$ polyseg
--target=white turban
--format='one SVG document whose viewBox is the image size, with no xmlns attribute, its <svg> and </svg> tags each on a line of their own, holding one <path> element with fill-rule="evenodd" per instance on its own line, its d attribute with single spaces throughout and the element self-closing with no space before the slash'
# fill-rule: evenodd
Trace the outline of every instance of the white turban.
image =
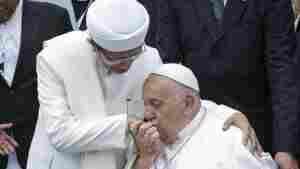
<svg viewBox="0 0 300 169">
<path fill-rule="evenodd" d="M 199 92 L 199 87 L 197 79 L 192 71 L 188 68 L 180 64 L 163 64 L 163 65 L 158 68 L 158 69 L 151 73 L 152 74 L 163 76 L 173 80 L 177 82 L 178 83 L 195 90 Z"/>
<path fill-rule="evenodd" d="M 124 51 L 136 48 L 143 44 L 146 35 L 148 30 L 149 24 L 149 16 L 144 6 L 135 0 L 95 0 L 91 5 L 88 10 L 86 19 L 87 25 L 87 30 L 94 41 L 101 47 L 105 49 L 110 51 L 117 52 Z"/>
</svg>

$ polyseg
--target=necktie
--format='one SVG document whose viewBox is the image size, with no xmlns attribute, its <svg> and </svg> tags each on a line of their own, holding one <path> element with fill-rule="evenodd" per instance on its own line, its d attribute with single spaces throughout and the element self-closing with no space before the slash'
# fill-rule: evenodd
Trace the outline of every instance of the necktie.
<svg viewBox="0 0 300 169">
<path fill-rule="evenodd" d="M 215 16 L 217 19 L 217 20 L 221 21 L 222 19 L 222 18 L 224 11 L 224 7 L 225 9 L 224 5 L 224 1 L 222 0 L 211 0 L 209 1 L 213 4 L 213 8 Z"/>
<path fill-rule="evenodd" d="M 7 156 L 0 156 L 0 169 L 6 169 L 8 158 Z"/>
</svg>

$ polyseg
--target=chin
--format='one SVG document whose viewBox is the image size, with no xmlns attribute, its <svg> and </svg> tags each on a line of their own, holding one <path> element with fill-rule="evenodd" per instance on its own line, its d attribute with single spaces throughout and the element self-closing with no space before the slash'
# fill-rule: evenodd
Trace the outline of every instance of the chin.
<svg viewBox="0 0 300 169">
<path fill-rule="evenodd" d="M 117 66 L 112 66 L 111 69 L 113 72 L 118 73 L 123 73 L 127 72 L 130 68 L 131 65 L 115 65 Z"/>
<path fill-rule="evenodd" d="M 112 69 L 113 72 L 118 73 L 120 74 L 125 73 L 129 70 L 129 68 L 127 69 Z"/>
<path fill-rule="evenodd" d="M 167 145 L 171 145 L 175 143 L 176 141 L 176 137 L 172 138 L 174 137 L 172 137 L 161 135 L 160 138 L 163 143 Z"/>
</svg>

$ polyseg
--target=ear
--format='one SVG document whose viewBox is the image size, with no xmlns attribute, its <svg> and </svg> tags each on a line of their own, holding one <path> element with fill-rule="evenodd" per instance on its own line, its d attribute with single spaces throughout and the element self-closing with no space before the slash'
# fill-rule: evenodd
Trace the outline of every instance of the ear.
<svg viewBox="0 0 300 169">
<path fill-rule="evenodd" d="M 185 110 L 184 114 L 186 115 L 190 114 L 193 110 L 196 103 L 195 97 L 191 95 L 187 95 L 186 97 L 185 95 Z"/>
</svg>

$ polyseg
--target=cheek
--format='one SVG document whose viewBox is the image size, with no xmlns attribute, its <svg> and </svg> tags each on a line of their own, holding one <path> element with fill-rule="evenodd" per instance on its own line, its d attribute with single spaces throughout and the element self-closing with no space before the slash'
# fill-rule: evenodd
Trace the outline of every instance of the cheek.
<svg viewBox="0 0 300 169">
<path fill-rule="evenodd" d="M 3 22 L 5 22 L 10 19 L 10 18 L 13 14 L 15 10 L 15 8 L 10 7 L 6 6 L 2 6 L 4 5 L 0 6 L 0 23 Z"/>
<path fill-rule="evenodd" d="M 166 113 L 161 113 L 158 117 L 158 123 L 162 131 L 163 130 L 165 132 L 169 132 L 170 128 L 171 130 L 173 125 L 173 121 L 172 116 L 171 116 Z"/>
</svg>

